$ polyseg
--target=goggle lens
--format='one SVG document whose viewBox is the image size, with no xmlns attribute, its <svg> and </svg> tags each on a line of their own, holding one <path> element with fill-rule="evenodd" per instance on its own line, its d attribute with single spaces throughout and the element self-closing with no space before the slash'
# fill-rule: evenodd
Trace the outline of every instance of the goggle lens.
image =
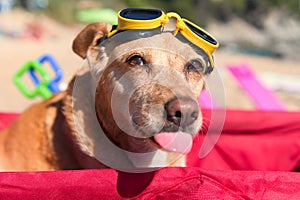
<svg viewBox="0 0 300 200">
<path fill-rule="evenodd" d="M 184 20 L 185 25 L 193 32 L 198 36 L 205 40 L 206 41 L 214 45 L 217 45 L 217 41 L 215 40 L 211 37 L 201 30 L 197 28 L 188 22 L 189 21 Z"/>
<path fill-rule="evenodd" d="M 162 11 L 154 9 L 125 9 L 120 12 L 120 16 L 124 18 L 135 20 L 151 20 L 159 18 L 162 14 Z"/>
</svg>

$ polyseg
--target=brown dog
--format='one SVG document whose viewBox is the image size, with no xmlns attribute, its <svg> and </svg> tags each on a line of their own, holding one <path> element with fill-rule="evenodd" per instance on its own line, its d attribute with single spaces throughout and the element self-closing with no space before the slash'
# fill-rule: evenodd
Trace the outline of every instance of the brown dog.
<svg viewBox="0 0 300 200">
<path fill-rule="evenodd" d="M 179 40 L 168 32 L 143 38 L 133 39 L 123 42 L 117 40 L 107 41 L 105 45 L 99 45 L 101 38 L 109 32 L 111 28 L 107 23 L 95 23 L 87 26 L 75 39 L 73 45 L 73 50 L 84 59 L 84 64 L 69 84 L 67 90 L 55 95 L 48 100 L 34 105 L 29 108 L 12 124 L 0 134 L 0 171 L 12 170 L 23 171 L 94 168 L 112 167 L 117 168 L 130 168 L 170 166 L 184 166 L 185 160 L 184 155 L 190 150 L 193 137 L 201 127 L 202 119 L 197 100 L 204 86 L 204 71 L 210 64 L 206 54 L 197 54 L 191 46 Z"/>
</svg>

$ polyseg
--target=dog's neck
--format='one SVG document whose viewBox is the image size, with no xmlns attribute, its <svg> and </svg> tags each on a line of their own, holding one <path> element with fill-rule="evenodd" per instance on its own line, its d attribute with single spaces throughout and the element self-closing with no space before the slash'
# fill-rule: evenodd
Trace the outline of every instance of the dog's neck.
<svg viewBox="0 0 300 200">
<path fill-rule="evenodd" d="M 58 166 L 58 169 L 66 169 L 99 168 L 104 168 L 105 166 L 100 163 L 94 158 L 83 153 L 78 147 L 77 142 L 74 142 L 73 132 L 71 126 L 62 126 L 62 124 L 68 124 L 70 114 L 67 107 L 60 109 L 66 102 L 66 94 L 67 93 L 63 92 L 56 95 L 51 99 L 52 103 L 47 109 L 47 117 L 45 121 L 45 125 L 47 136 L 48 134 L 49 139 L 53 140 L 53 150 L 54 151 L 49 151 L 49 155 L 52 152 L 54 153 L 53 157 L 62 158 L 58 160 L 54 159 L 52 164 Z M 57 116 L 55 117 L 49 117 L 51 116 Z"/>
<path fill-rule="evenodd" d="M 127 160 L 125 155 L 116 150 L 113 145 L 103 133 L 96 116 L 94 104 L 94 87 L 90 71 L 86 68 L 82 68 L 77 74 L 77 76 L 71 81 L 67 90 L 67 96 L 64 102 L 64 108 L 65 116 L 69 116 L 66 120 L 70 128 L 73 140 L 77 150 L 76 155 L 79 157 L 78 160 L 83 160 L 81 166 L 84 168 L 97 168 L 103 166 L 111 167 L 115 163 L 110 163 L 116 161 L 124 163 L 122 165 L 129 168 L 133 165 Z M 87 162 L 89 166 L 85 166 Z"/>
</svg>

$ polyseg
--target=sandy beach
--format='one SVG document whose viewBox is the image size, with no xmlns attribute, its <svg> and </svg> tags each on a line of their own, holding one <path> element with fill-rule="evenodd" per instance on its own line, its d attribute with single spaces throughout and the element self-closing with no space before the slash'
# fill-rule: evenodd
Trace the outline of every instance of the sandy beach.
<svg viewBox="0 0 300 200">
<path fill-rule="evenodd" d="M 41 98 L 29 99 L 22 95 L 13 83 L 12 78 L 15 72 L 29 60 L 35 60 L 45 53 L 53 55 L 64 71 L 63 83 L 66 85 L 74 73 L 81 66 L 82 60 L 79 56 L 72 52 L 71 45 L 73 40 L 76 35 L 84 25 L 68 26 L 62 25 L 46 17 L 38 17 L 27 14 L 19 10 L 15 10 L 9 13 L 0 13 L 0 44 L 0 59 L 1 63 L 0 74 L 0 89 L 1 93 L 0 104 L 0 111 L 15 112 L 20 112 L 33 103 L 41 100 Z M 255 109 L 255 106 L 246 94 L 241 90 L 232 76 L 226 68 L 229 65 L 237 65 L 243 63 L 247 63 L 255 73 L 261 82 L 267 87 L 274 92 L 275 95 L 288 111 L 300 110 L 300 85 L 296 86 L 293 83 L 297 84 L 300 79 L 300 61 L 257 56 L 234 53 L 223 49 L 219 50 L 215 53 L 216 69 L 214 73 L 219 73 L 224 84 L 224 91 L 226 95 L 226 107 L 234 109 Z M 36 23 L 40 38 L 35 38 L 31 35 L 25 34 L 25 31 L 30 27 L 30 23 Z M 280 82 L 281 85 L 274 89 L 274 85 Z M 290 83 L 291 89 L 287 88 Z"/>
</svg>

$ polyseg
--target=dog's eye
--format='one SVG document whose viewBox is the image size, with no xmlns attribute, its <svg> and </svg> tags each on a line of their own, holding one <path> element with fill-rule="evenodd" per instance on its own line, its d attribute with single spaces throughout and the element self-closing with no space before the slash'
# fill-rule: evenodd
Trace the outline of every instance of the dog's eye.
<svg viewBox="0 0 300 200">
<path fill-rule="evenodd" d="M 187 63 L 186 67 L 186 71 L 188 72 L 192 72 L 203 73 L 204 69 L 204 67 L 202 63 L 200 61 L 196 60 L 192 60 L 188 63 Z"/>
<path fill-rule="evenodd" d="M 146 63 L 142 57 L 137 55 L 133 55 L 135 56 L 130 57 L 126 62 L 131 65 L 134 66 L 138 66 L 145 65 Z"/>
</svg>

